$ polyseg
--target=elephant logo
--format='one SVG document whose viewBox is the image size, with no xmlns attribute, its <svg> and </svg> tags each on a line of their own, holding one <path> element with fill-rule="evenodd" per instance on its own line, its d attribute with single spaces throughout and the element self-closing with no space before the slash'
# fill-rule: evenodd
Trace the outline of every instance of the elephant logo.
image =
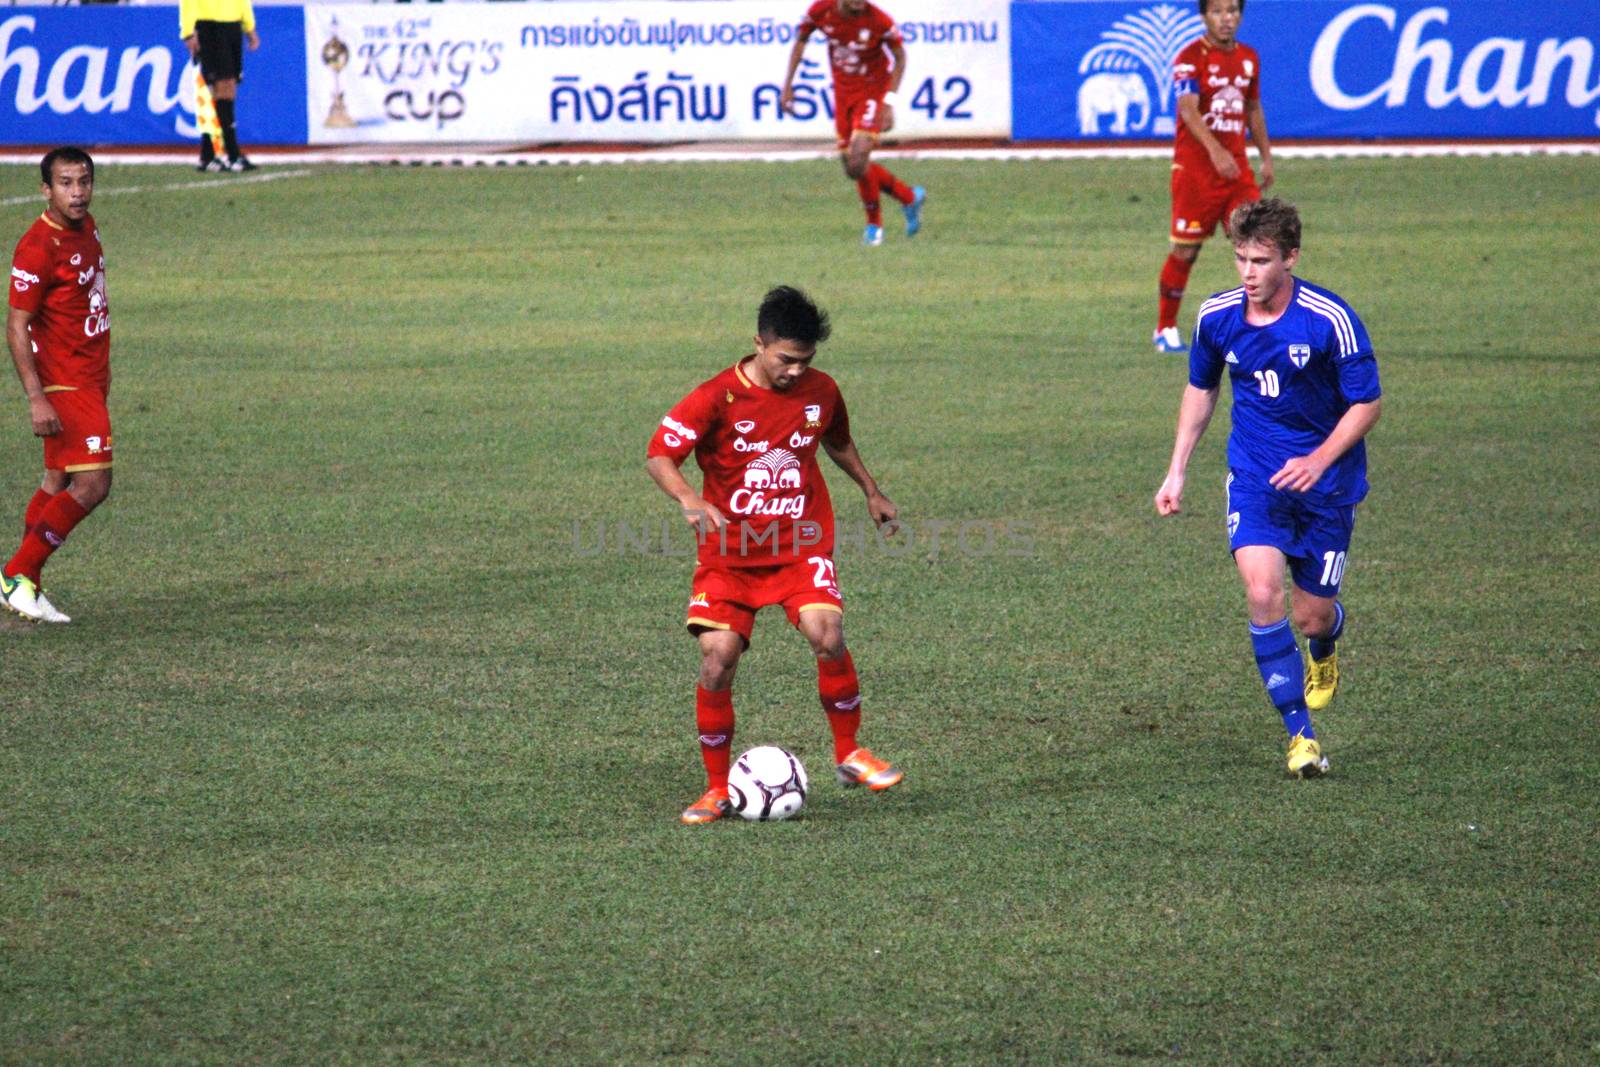
<svg viewBox="0 0 1600 1067">
<path fill-rule="evenodd" d="M 1101 121 L 1106 115 L 1111 117 L 1110 133 L 1121 136 L 1130 130 L 1130 112 L 1137 108 L 1138 116 L 1131 126 L 1134 131 L 1145 129 L 1151 118 L 1151 101 L 1144 77 L 1135 71 L 1121 73 L 1106 71 L 1091 75 L 1081 83 L 1078 93 L 1078 115 L 1081 134 L 1094 137 L 1102 132 Z"/>
<path fill-rule="evenodd" d="M 1081 59 L 1077 71 L 1083 76 L 1077 99 L 1080 134 L 1084 136 L 1127 135 L 1146 131 L 1159 136 L 1176 132 L 1172 92 L 1172 66 L 1178 54 L 1188 43 L 1204 33 L 1204 20 L 1190 8 L 1161 2 L 1117 20 Z"/>
<path fill-rule="evenodd" d="M 787 449 L 775 448 L 755 459 L 744 469 L 743 486 L 748 489 L 799 489 L 801 485 L 801 464 L 797 457 Z"/>
</svg>

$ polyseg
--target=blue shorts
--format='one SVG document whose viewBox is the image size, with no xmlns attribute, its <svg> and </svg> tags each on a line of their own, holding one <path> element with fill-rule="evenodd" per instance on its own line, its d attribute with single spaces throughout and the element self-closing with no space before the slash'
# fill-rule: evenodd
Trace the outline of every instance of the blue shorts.
<svg viewBox="0 0 1600 1067">
<path fill-rule="evenodd" d="M 1230 553 L 1246 546 L 1272 546 L 1282 551 L 1289 561 L 1294 584 L 1314 595 L 1329 598 L 1337 597 L 1343 578 L 1355 522 L 1355 505 L 1321 507 L 1311 504 L 1300 494 L 1276 490 L 1269 486 L 1247 487 L 1230 472 L 1227 482 L 1227 523 Z"/>
</svg>

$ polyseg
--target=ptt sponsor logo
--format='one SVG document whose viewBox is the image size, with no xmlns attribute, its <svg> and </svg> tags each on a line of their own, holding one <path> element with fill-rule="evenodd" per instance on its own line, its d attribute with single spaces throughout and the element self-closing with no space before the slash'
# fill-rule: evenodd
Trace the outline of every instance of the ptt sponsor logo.
<svg viewBox="0 0 1600 1067">
<path fill-rule="evenodd" d="M 662 418 L 661 425 L 669 430 L 673 431 L 685 439 L 691 441 L 697 440 L 697 433 L 669 415 Z"/>
<path fill-rule="evenodd" d="M 766 441 L 747 441 L 742 437 L 737 437 L 733 445 L 734 451 L 742 453 L 765 453 L 771 445 Z"/>
<path fill-rule="evenodd" d="M 806 447 L 812 444 L 815 439 L 815 435 L 807 435 L 797 430 L 790 438 L 788 443 L 790 448 L 797 449 Z"/>
</svg>

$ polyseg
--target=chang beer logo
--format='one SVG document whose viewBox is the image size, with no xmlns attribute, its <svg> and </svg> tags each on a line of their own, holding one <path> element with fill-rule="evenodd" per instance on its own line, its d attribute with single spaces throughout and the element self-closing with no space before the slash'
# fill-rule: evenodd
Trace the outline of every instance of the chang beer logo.
<svg viewBox="0 0 1600 1067">
<path fill-rule="evenodd" d="M 0 21 L 0 86 L 6 85 L 15 74 L 13 99 L 9 103 L 18 115 L 31 115 L 46 108 L 55 115 L 125 113 L 134 110 L 139 88 L 143 83 L 143 108 L 156 117 L 174 113 L 173 130 L 184 138 L 198 133 L 192 118 L 192 96 L 186 99 L 184 71 L 189 68 L 174 63 L 174 53 L 165 46 L 153 45 L 145 49 L 133 44 L 119 49 L 79 43 L 61 49 L 62 42 L 47 36 L 42 39 L 50 51 L 61 50 L 49 58 L 29 43 L 39 23 L 33 15 L 15 15 Z"/>
<path fill-rule="evenodd" d="M 1086 137 L 1135 134 L 1148 130 L 1152 135 L 1169 135 L 1175 132 L 1172 95 L 1172 67 L 1178 53 L 1189 43 L 1204 33 L 1204 22 L 1193 9 L 1164 2 L 1119 19 L 1083 57 L 1078 66 L 1079 75 L 1085 75 L 1078 89 L 1077 103 L 1080 134 Z"/>
<path fill-rule="evenodd" d="M 1477 41 L 1452 41 L 1443 36 L 1451 11 L 1443 5 L 1425 7 L 1401 22 L 1394 6 L 1365 2 L 1346 9 L 1327 23 L 1315 41 L 1310 62 L 1310 83 L 1317 98 L 1331 109 L 1353 112 L 1380 103 L 1389 110 L 1409 106 L 1413 84 L 1421 77 L 1422 103 L 1432 111 L 1459 104 L 1471 109 L 1544 107 L 1556 98 L 1572 108 L 1588 107 L 1600 99 L 1600 84 L 1590 84 L 1596 61 L 1596 41 L 1586 37 L 1532 39 L 1497 35 Z M 1385 74 L 1376 80 L 1335 74 L 1342 52 L 1371 53 L 1374 32 L 1387 39 L 1378 61 Z M 1362 46 L 1345 46 L 1353 29 L 1362 36 Z M 1599 110 L 1593 123 L 1600 128 Z"/>
</svg>

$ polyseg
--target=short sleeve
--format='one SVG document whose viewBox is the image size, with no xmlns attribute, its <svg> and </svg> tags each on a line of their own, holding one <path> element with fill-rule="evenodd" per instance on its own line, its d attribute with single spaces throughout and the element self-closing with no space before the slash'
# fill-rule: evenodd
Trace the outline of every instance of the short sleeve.
<svg viewBox="0 0 1600 1067">
<path fill-rule="evenodd" d="M 1220 349 L 1202 318 L 1197 324 L 1190 349 L 1190 365 L 1189 382 L 1196 388 L 1209 391 L 1219 387 L 1225 363 L 1225 355 Z"/>
<path fill-rule="evenodd" d="M 901 43 L 902 39 L 901 34 L 894 20 L 887 13 L 880 11 L 879 33 L 884 43 Z"/>
<path fill-rule="evenodd" d="M 25 236 L 15 250 L 10 273 L 9 306 L 35 314 L 43 305 L 46 285 L 52 270 L 47 250 L 41 244 L 31 241 Z"/>
<path fill-rule="evenodd" d="M 1250 78 L 1245 94 L 1247 100 L 1259 100 L 1260 94 L 1261 68 L 1259 56 L 1252 51 L 1248 61 L 1251 65 Z"/>
<path fill-rule="evenodd" d="M 850 442 L 851 436 L 847 408 L 842 395 L 836 388 L 832 416 L 823 433 L 825 441 L 837 447 L 841 447 Z"/>
<path fill-rule="evenodd" d="M 1372 343 L 1364 325 L 1354 312 L 1347 308 L 1349 331 L 1342 348 L 1337 349 L 1336 366 L 1341 392 L 1347 402 L 1352 404 L 1373 402 L 1381 396 L 1377 362 Z"/>
<path fill-rule="evenodd" d="M 661 420 L 646 451 L 648 457 L 667 456 L 679 465 L 714 426 L 716 415 L 714 393 L 701 386 L 677 403 Z"/>
<path fill-rule="evenodd" d="M 1172 73 L 1174 98 L 1186 95 L 1198 95 L 1197 76 L 1197 67 L 1193 56 L 1187 48 L 1174 60 Z"/>
</svg>

